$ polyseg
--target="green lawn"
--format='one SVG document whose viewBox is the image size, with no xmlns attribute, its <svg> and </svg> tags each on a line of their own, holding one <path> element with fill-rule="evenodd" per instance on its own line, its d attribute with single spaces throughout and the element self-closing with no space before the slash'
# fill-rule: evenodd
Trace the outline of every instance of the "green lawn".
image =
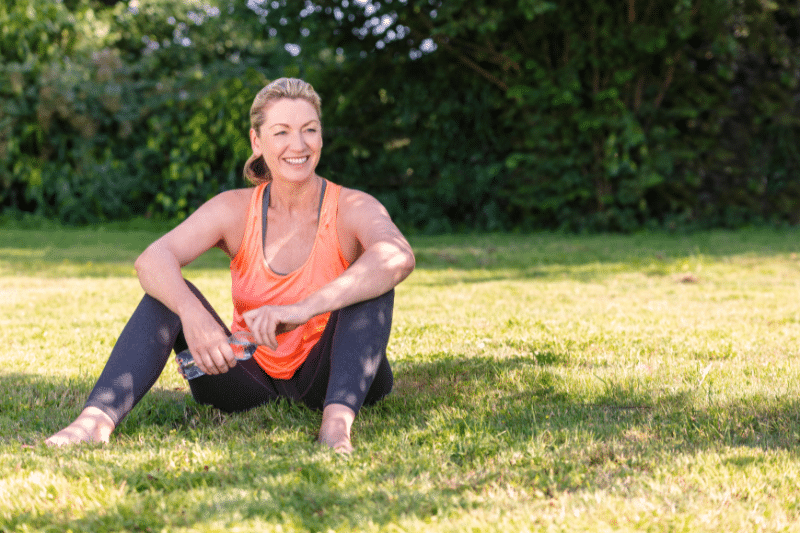
<svg viewBox="0 0 800 533">
<path fill-rule="evenodd" d="M 354 455 L 341 457 L 313 443 L 321 415 L 284 402 L 229 416 L 195 403 L 171 365 L 148 395 L 115 432 L 109 445 L 50 450 L 41 441 L 76 416 L 141 292 L 132 268 L 133 259 L 159 233 L 145 230 L 0 227 L 0 362 L 0 531 L 340 531 L 800 531 L 800 230 L 713 231 L 689 235 L 575 236 L 553 234 L 414 237 L 418 268 L 398 289 L 390 354 L 396 377 L 395 392 L 381 405 L 363 410 L 354 424 Z M 220 253 L 204 257 L 186 271 L 228 321 L 231 315 L 226 257 Z"/>
</svg>

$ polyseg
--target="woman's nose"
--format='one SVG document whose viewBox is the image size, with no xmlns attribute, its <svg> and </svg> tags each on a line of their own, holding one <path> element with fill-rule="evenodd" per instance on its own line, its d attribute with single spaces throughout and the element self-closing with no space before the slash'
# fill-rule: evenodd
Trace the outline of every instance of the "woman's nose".
<svg viewBox="0 0 800 533">
<path fill-rule="evenodd" d="M 291 135 L 290 148 L 299 150 L 303 150 L 305 148 L 306 144 L 302 134 L 302 132 L 298 132 Z"/>
</svg>

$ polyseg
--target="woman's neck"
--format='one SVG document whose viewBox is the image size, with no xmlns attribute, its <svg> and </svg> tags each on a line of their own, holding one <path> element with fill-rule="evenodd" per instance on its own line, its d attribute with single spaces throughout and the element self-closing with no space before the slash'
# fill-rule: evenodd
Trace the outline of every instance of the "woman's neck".
<svg viewBox="0 0 800 533">
<path fill-rule="evenodd" d="M 290 182 L 273 180 L 270 189 L 270 207 L 278 209 L 291 211 L 312 208 L 316 208 L 319 202 L 319 195 L 323 179 L 315 174 L 310 178 L 302 182 Z"/>
</svg>

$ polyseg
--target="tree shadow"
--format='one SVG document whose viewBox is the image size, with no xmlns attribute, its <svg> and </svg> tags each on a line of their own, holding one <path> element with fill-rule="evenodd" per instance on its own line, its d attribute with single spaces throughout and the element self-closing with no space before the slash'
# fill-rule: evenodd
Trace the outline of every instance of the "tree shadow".
<svg viewBox="0 0 800 533">
<path fill-rule="evenodd" d="M 95 382 L 94 378 L 72 378 L 62 381 L 39 375 L 13 373 L 0 375 L 0 391 L 4 391 L 0 397 L 0 442 L 6 443 L 17 442 L 28 445 L 38 443 L 70 423 L 80 412 Z M 184 426 L 190 423 L 189 418 L 194 405 L 187 391 L 153 388 L 121 424 L 114 433 L 120 435 L 132 435 L 146 426 L 158 425 L 171 428 Z"/>
<path fill-rule="evenodd" d="M 128 228 L 123 224 L 110 224 L 105 226 L 93 226 L 80 228 L 55 226 L 47 229 L 27 229 L 3 228 L 3 241 L 0 245 L 0 268 L 28 275 L 65 275 L 73 277 L 133 276 L 133 265 L 135 260 L 148 245 L 172 227 L 155 224 L 142 228 Z M 190 269 L 228 269 L 230 259 L 222 252 L 217 249 L 203 255 L 190 265 Z"/>
<path fill-rule="evenodd" d="M 764 450 L 773 449 L 795 450 L 800 442 L 797 429 L 800 425 L 800 399 L 793 397 L 742 397 L 724 403 L 702 402 L 704 391 L 690 388 L 670 392 L 634 386 L 627 382 L 604 381 L 601 393 L 582 397 L 571 391 L 561 376 L 570 365 L 568 354 L 544 352 L 530 357 L 495 358 L 487 356 L 453 357 L 425 363 L 406 363 L 396 372 L 396 388 L 387 403 L 393 411 L 412 410 L 412 416 L 401 418 L 407 422 L 399 428 L 409 429 L 426 421 L 432 412 L 446 408 L 472 419 L 472 426 L 511 433 L 524 438 L 532 437 L 545 431 L 593 428 L 598 436 L 606 438 L 621 437 L 637 427 L 652 434 L 654 444 L 684 452 L 691 445 L 697 449 L 745 446 Z M 453 427 L 461 426 L 462 420 L 452 418 Z M 489 409 L 475 409 L 478 402 Z"/>
<path fill-rule="evenodd" d="M 441 274 L 435 281 L 416 281 L 423 285 L 439 286 L 468 282 L 483 282 L 522 279 L 567 279 L 590 282 L 621 272 L 639 272 L 649 275 L 667 275 L 684 262 L 720 261 L 749 256 L 770 257 L 781 255 L 790 256 L 800 250 L 794 237 L 799 231 L 795 228 L 790 229 L 730 230 L 701 231 L 689 234 L 645 233 L 632 235 L 610 234 L 584 235 L 563 235 L 548 233 L 535 233 L 527 235 L 483 234 L 468 236 L 429 237 L 413 241 L 418 269 L 434 271 Z"/>
<path fill-rule="evenodd" d="M 572 235 L 542 232 L 527 234 L 488 234 L 415 237 L 411 239 L 419 271 L 452 272 L 452 276 L 438 279 L 433 285 L 447 285 L 452 283 L 534 278 L 555 279 L 567 276 L 580 281 L 591 281 L 619 271 L 637 270 L 655 275 L 663 274 L 676 262 L 701 257 L 717 260 L 746 255 L 764 256 L 787 255 L 799 252 L 797 235 L 800 229 L 735 230 L 718 230 L 681 234 L 658 232 L 629 235 L 614 234 Z M 170 228 L 166 226 L 126 227 L 114 224 L 84 228 L 53 227 L 44 229 L 3 228 L 4 241 L 0 248 L 0 266 L 7 265 L 12 272 L 41 273 L 53 271 L 82 276 L 130 275 L 134 260 L 147 245 Z M 223 252 L 201 255 L 190 268 L 226 269 L 230 261 Z"/>
<path fill-rule="evenodd" d="M 435 455 L 443 460 L 436 468 L 449 473 L 452 481 L 393 487 L 391 493 L 378 489 L 367 502 L 362 495 L 343 493 L 337 471 L 349 466 L 311 453 L 287 462 L 278 450 L 262 454 L 252 472 L 245 468 L 232 476 L 223 471 L 180 469 L 172 477 L 154 475 L 133 468 L 115 469 L 115 480 L 155 501 L 162 496 L 214 487 L 221 496 L 214 500 L 185 498 L 172 517 L 163 514 L 137 515 L 141 500 L 118 504 L 114 514 L 69 518 L 52 512 L 15 516 L 9 526 L 47 524 L 67 530 L 166 529 L 207 523 L 219 514 L 274 523 L 289 522 L 310 531 L 323 531 L 359 523 L 366 515 L 378 528 L 392 524 L 398 513 L 423 520 L 461 508 L 472 494 L 494 489 L 507 482 L 537 489 L 545 497 L 590 486 L 605 487 L 636 472 L 647 474 L 664 457 L 736 448 L 797 450 L 800 401 L 788 396 L 770 400 L 744 397 L 722 405 L 699 406 L 697 391 L 687 390 L 664 394 L 609 381 L 599 394 L 582 396 L 569 388 L 562 376 L 571 364 L 567 353 L 545 353 L 538 357 L 443 356 L 434 361 L 395 364 L 395 390 L 385 401 L 361 411 L 357 429 L 361 447 L 369 448 L 370 443 L 403 441 L 410 454 Z M 13 374 L 0 377 L 0 390 L 19 392 L 4 396 L 0 418 L 2 442 L 32 442 L 57 429 L 79 410 L 92 385 L 88 380 L 57 381 L 39 376 Z M 212 436 L 190 432 L 195 405 L 186 392 L 155 389 L 131 414 L 121 432 L 133 437 L 146 424 L 178 429 L 188 440 L 201 444 Z M 358 465 L 367 484 L 385 475 L 396 475 L 388 464 L 370 463 L 365 455 Z M 725 459 L 732 465 L 744 468 L 758 460 L 745 453 Z M 255 490 L 259 497 L 236 497 Z M 292 484 L 279 481 L 291 474 Z M 312 415 L 300 422 L 312 425 Z M 20 416 L 16 425 L 9 419 Z"/>
</svg>

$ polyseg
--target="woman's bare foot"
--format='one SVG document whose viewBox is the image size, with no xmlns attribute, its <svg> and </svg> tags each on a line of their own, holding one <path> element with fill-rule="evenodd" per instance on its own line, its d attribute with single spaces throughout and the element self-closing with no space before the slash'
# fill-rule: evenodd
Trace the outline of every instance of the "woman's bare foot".
<svg viewBox="0 0 800 533">
<path fill-rule="evenodd" d="M 70 425 L 51 436 L 44 442 L 51 446 L 64 446 L 83 442 L 96 443 L 108 443 L 111 434 L 115 427 L 113 420 L 106 413 L 95 407 L 87 407 L 81 413 Z"/>
<path fill-rule="evenodd" d="M 350 432 L 352 424 L 355 418 L 355 412 L 347 406 L 340 404 L 329 404 L 323 411 L 322 421 L 319 433 L 318 442 L 327 445 L 335 451 L 340 453 L 347 454 L 351 453 L 354 449 L 350 440 Z"/>
</svg>

